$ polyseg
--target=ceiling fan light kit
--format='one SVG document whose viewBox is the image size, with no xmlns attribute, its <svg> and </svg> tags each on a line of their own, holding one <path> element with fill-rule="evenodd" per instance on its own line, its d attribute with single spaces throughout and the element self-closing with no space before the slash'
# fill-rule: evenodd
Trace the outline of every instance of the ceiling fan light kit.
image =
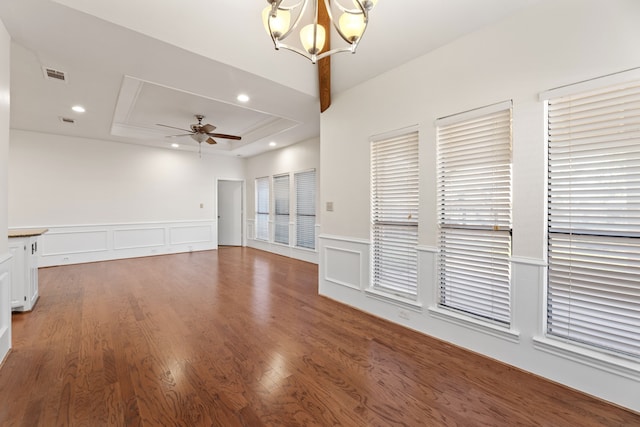
<svg viewBox="0 0 640 427">
<path fill-rule="evenodd" d="M 271 37 L 276 50 L 285 49 L 292 51 L 301 55 L 315 63 L 322 58 L 341 52 L 349 52 L 354 53 L 367 27 L 369 12 L 375 5 L 378 0 L 352 0 L 353 6 L 348 8 L 343 6 L 338 0 L 302 0 L 290 6 L 283 5 L 284 0 L 266 0 L 270 4 L 262 12 L 263 23 L 267 32 Z M 322 27 L 318 22 L 318 10 L 320 1 L 323 1 L 330 21 L 336 31 L 347 44 L 347 46 L 332 49 L 322 52 L 327 38 L 327 32 L 331 29 Z M 283 42 L 301 25 L 299 33 L 302 49 Z M 312 22 L 305 25 L 301 24 L 304 18 L 310 19 L 311 16 Z M 310 5 L 310 14 L 305 14 Z"/>
<path fill-rule="evenodd" d="M 189 136 L 200 144 L 206 141 L 207 143 L 212 145 L 218 143 L 213 138 L 217 138 L 235 140 L 241 140 L 240 136 L 213 132 L 216 128 L 216 126 L 209 124 L 202 124 L 202 120 L 204 119 L 205 115 L 195 115 L 195 117 L 198 121 L 198 123 L 189 125 L 191 130 L 184 129 L 162 124 L 156 124 L 160 126 L 179 130 L 190 133 L 171 135 L 166 136 L 170 138 L 185 136 Z"/>
</svg>

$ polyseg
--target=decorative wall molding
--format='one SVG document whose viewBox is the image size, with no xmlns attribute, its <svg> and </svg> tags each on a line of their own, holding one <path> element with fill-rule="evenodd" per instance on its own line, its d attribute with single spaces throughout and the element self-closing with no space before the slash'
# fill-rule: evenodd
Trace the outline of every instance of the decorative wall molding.
<svg viewBox="0 0 640 427">
<path fill-rule="evenodd" d="M 461 314 L 453 310 L 444 309 L 437 306 L 429 307 L 429 313 L 432 317 L 485 334 L 489 335 L 515 343 L 518 343 L 521 334 L 516 330 L 491 323 L 484 320 L 474 318 L 474 317 Z"/>
<path fill-rule="evenodd" d="M 600 353 L 580 345 L 562 341 L 562 340 L 545 337 L 534 337 L 534 347 L 538 350 L 542 351 L 591 367 L 626 378 L 636 381 L 640 381 L 640 363 L 633 360 L 627 360 L 620 357 L 608 355 L 604 353 Z"/>
<path fill-rule="evenodd" d="M 323 246 L 324 254 L 324 264 L 325 268 L 324 273 L 324 277 L 327 281 L 359 290 L 363 288 L 363 284 L 361 276 L 362 264 L 362 259 L 361 252 L 359 251 L 331 246 Z M 358 270 L 348 268 L 351 265 L 361 266 Z"/>
<path fill-rule="evenodd" d="M 132 249 L 137 249 L 145 247 L 152 247 L 163 246 L 166 241 L 166 231 L 164 227 L 143 229 L 138 228 L 124 229 L 118 229 L 113 231 L 114 243 L 113 247 L 117 250 Z"/>
<path fill-rule="evenodd" d="M 77 230 L 63 230 L 59 231 L 50 229 L 45 238 L 42 239 L 46 242 L 47 251 L 46 256 L 82 254 L 94 252 L 104 252 L 109 250 L 108 245 L 108 233 L 106 229 L 86 230 L 87 231 Z"/>
<path fill-rule="evenodd" d="M 169 227 L 170 241 L 171 245 L 203 243 L 212 241 L 213 235 L 212 227 L 208 225 L 177 225 Z"/>
<path fill-rule="evenodd" d="M 208 220 L 191 221 L 157 222 L 114 224 L 43 226 L 50 230 L 39 238 L 40 248 L 39 267 L 59 265 L 101 261 L 137 257 L 195 251 L 217 249 L 217 222 Z"/>
<path fill-rule="evenodd" d="M 318 235 L 319 249 L 321 256 L 321 269 L 319 272 L 319 283 L 323 284 L 337 285 L 359 291 L 364 291 L 369 285 L 369 273 L 370 245 L 368 240 L 338 236 L 330 235 Z"/>
<path fill-rule="evenodd" d="M 318 235 L 318 239 L 325 240 L 331 240 L 345 242 L 349 243 L 362 244 L 369 246 L 371 241 L 368 239 L 364 239 L 351 237 L 332 235 L 326 234 Z"/>
<path fill-rule="evenodd" d="M 419 245 L 415 247 L 418 252 L 429 253 L 431 253 L 436 254 L 440 252 L 440 249 L 438 247 L 422 245 Z"/>
<path fill-rule="evenodd" d="M 541 259 L 525 257 L 511 257 L 510 261 L 511 261 L 512 265 L 513 263 L 533 266 L 538 267 L 547 267 L 548 265 L 547 261 Z"/>
</svg>

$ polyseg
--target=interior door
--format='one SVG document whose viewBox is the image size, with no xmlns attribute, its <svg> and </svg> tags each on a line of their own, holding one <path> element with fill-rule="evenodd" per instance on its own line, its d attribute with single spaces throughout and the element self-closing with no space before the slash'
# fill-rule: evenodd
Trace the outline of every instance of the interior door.
<svg viewBox="0 0 640 427">
<path fill-rule="evenodd" d="M 242 181 L 222 180 L 218 180 L 218 245 L 223 246 L 242 246 L 242 239 Z"/>
</svg>

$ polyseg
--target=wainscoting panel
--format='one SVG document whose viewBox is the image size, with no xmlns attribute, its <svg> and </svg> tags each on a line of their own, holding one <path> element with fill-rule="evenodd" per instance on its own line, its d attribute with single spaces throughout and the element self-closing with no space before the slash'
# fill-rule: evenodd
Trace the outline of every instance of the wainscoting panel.
<svg viewBox="0 0 640 427">
<path fill-rule="evenodd" d="M 197 226 L 174 226 L 170 227 L 170 245 L 182 244 L 199 243 L 207 242 L 212 240 L 212 227 L 208 225 L 199 225 Z"/>
<path fill-rule="evenodd" d="M 164 228 L 132 228 L 128 229 L 118 229 L 114 230 L 114 249 L 118 250 L 148 247 L 162 246 L 166 244 L 165 232 Z"/>
<path fill-rule="evenodd" d="M 254 240 L 255 238 L 255 220 L 251 219 L 247 219 L 246 224 L 247 240 Z"/>
<path fill-rule="evenodd" d="M 330 282 L 356 289 L 362 289 L 363 285 L 361 277 L 362 263 L 362 257 L 360 251 L 349 250 L 332 246 L 324 246 L 325 272 L 325 279 Z"/>
<path fill-rule="evenodd" d="M 320 261 L 321 269 L 319 272 L 319 281 L 320 293 L 323 294 L 323 288 L 337 286 L 344 288 L 348 288 L 359 291 L 362 291 L 369 286 L 369 275 L 370 244 L 367 240 L 339 237 L 341 236 L 321 235 L 318 238 L 320 246 L 321 262 Z"/>
<path fill-rule="evenodd" d="M 108 251 L 108 246 L 107 242 L 108 234 L 107 230 L 98 230 L 82 231 L 70 230 L 65 232 L 51 231 L 42 236 L 42 247 L 47 249 L 42 251 L 43 255 L 52 256 L 66 254 L 78 254 L 82 253 Z"/>
<path fill-rule="evenodd" d="M 39 238 L 39 266 L 44 267 L 50 266 L 146 256 L 204 250 L 217 249 L 217 223 L 213 221 L 182 221 L 178 222 L 159 222 L 120 224 L 80 225 L 56 226 L 37 225 L 50 230 Z"/>
<path fill-rule="evenodd" d="M 1 364 L 11 348 L 11 271 L 12 257 L 8 254 L 0 256 L 0 362 Z"/>
</svg>

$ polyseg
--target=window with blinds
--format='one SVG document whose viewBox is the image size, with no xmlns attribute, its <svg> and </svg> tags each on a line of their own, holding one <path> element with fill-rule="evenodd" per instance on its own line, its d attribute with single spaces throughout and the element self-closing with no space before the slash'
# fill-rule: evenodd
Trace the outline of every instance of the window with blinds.
<svg viewBox="0 0 640 427">
<path fill-rule="evenodd" d="M 414 131 L 400 135 L 371 141 L 371 156 L 372 268 L 372 288 L 402 297 L 413 299 L 417 299 L 417 256 L 418 234 L 419 186 L 418 131 Z"/>
<path fill-rule="evenodd" d="M 547 334 L 619 353 L 640 357 L 640 81 L 548 100 L 548 251 Z"/>
<path fill-rule="evenodd" d="M 316 197 L 316 173 L 314 169 L 309 171 L 301 172 L 294 174 L 296 201 L 296 246 L 309 249 L 315 249 Z"/>
<path fill-rule="evenodd" d="M 287 173 L 286 175 L 273 176 L 274 208 L 274 213 L 275 219 L 274 224 L 275 228 L 274 237 L 275 242 L 288 245 L 289 243 L 289 176 Z"/>
<path fill-rule="evenodd" d="M 263 177 L 261 178 L 257 178 L 255 182 L 256 192 L 256 206 L 255 229 L 255 238 L 261 240 L 269 240 L 269 177 Z"/>
<path fill-rule="evenodd" d="M 512 225 L 511 212 L 511 164 L 511 101 L 437 120 L 438 161 L 437 180 L 439 231 L 439 249 L 438 264 L 439 286 L 439 306 L 503 324 L 510 325 L 510 285 L 511 229 Z"/>
</svg>

